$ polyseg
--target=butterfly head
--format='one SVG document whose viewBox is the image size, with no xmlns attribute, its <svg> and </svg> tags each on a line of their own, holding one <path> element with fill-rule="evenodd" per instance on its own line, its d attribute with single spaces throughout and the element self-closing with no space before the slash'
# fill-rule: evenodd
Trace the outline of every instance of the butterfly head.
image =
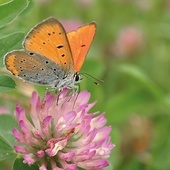
<svg viewBox="0 0 170 170">
<path fill-rule="evenodd" d="M 82 79 L 79 73 L 77 72 L 72 75 L 73 76 L 67 75 L 62 78 L 62 82 L 61 80 L 56 80 L 55 85 L 54 83 L 54 87 L 52 87 L 52 88 L 61 90 L 65 88 L 72 89 L 77 89 L 77 88 L 76 84 L 80 83 Z"/>
</svg>

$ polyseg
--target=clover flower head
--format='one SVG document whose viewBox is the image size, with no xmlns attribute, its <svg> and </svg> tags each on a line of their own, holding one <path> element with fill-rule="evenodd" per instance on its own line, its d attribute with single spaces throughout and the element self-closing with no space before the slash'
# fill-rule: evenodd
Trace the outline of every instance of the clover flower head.
<svg viewBox="0 0 170 170">
<path fill-rule="evenodd" d="M 26 117 L 25 110 L 18 105 L 16 105 L 15 113 L 20 129 L 13 128 L 13 134 L 18 144 L 14 146 L 15 150 L 23 156 L 23 162 L 29 165 L 36 163 L 38 164 L 40 170 L 74 170 L 79 167 L 89 170 L 99 170 L 109 165 L 107 160 L 114 145 L 110 141 L 110 135 L 111 127 L 106 125 L 106 120 L 103 113 L 96 112 L 94 113 L 89 113 L 90 109 L 97 103 L 95 102 L 89 104 L 90 93 L 86 91 L 83 91 L 78 94 L 76 92 L 68 93 L 68 89 L 65 89 L 61 92 L 53 95 L 48 92 L 43 100 L 34 92 L 33 92 L 30 104 L 30 109 L 29 118 Z"/>
</svg>

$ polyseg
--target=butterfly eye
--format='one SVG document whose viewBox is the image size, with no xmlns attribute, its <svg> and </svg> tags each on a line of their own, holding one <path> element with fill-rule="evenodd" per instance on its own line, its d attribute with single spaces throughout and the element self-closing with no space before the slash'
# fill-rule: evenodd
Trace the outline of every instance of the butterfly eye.
<svg viewBox="0 0 170 170">
<path fill-rule="evenodd" d="M 31 55 L 34 55 L 34 53 L 32 52 L 28 53 Z"/>
<path fill-rule="evenodd" d="M 80 80 L 80 76 L 77 72 L 76 74 L 75 72 L 74 77 L 75 82 L 79 82 Z"/>
</svg>

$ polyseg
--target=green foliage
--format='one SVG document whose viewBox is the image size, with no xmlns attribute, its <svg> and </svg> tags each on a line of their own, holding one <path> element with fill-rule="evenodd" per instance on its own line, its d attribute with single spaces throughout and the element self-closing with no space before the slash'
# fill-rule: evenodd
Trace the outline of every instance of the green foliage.
<svg viewBox="0 0 170 170">
<path fill-rule="evenodd" d="M 9 91 L 15 88 L 16 85 L 13 79 L 8 76 L 4 75 L 0 75 L 0 92 L 4 92 Z"/>
<path fill-rule="evenodd" d="M 12 149 L 10 145 L 8 145 L 8 144 L 2 136 L 0 136 L 0 161 L 4 160 L 5 159 L 9 159 L 7 158 L 11 157 L 15 155 L 15 151 L 14 153 L 13 147 Z"/>
<path fill-rule="evenodd" d="M 13 146 L 14 144 L 14 138 L 12 134 L 12 129 L 17 127 L 17 123 L 16 120 L 13 115 L 3 114 L 1 114 L 0 117 L 0 133 L 3 138 L 7 141 L 10 146 Z"/>
<path fill-rule="evenodd" d="M 0 5 L 0 28 L 3 27 L 8 24 L 12 21 L 27 7 L 29 3 L 29 1 L 25 0 L 15 0 L 11 1 L 7 3 Z"/>
</svg>

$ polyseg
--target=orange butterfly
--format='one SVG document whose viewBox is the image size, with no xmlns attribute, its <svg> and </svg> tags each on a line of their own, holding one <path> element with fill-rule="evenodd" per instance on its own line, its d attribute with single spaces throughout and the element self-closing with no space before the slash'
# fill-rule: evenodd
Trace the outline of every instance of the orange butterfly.
<svg viewBox="0 0 170 170">
<path fill-rule="evenodd" d="M 68 89 L 76 88 L 75 83 L 79 83 L 81 80 L 79 72 L 83 64 L 90 46 L 94 37 L 96 30 L 96 24 L 93 22 L 84 26 L 80 27 L 75 31 L 67 33 L 61 24 L 56 18 L 50 17 L 37 25 L 31 30 L 25 38 L 23 43 L 24 49 L 22 50 L 15 50 L 6 54 L 4 59 L 6 67 L 12 74 L 28 82 L 34 83 L 38 84 L 51 86 L 53 88 L 61 90 L 64 88 L 70 88 Z"/>
</svg>

